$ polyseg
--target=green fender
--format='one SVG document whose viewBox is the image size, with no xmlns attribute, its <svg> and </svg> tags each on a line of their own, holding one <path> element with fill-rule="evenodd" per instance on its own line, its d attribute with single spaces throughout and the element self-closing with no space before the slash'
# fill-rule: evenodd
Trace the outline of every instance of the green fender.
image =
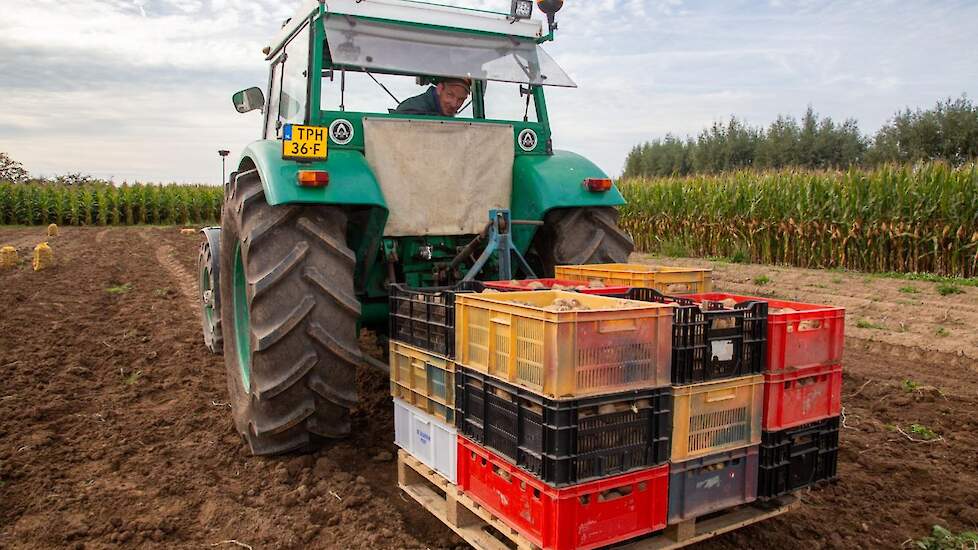
<svg viewBox="0 0 978 550">
<path fill-rule="evenodd" d="M 245 169 L 249 161 L 254 164 L 260 174 L 268 204 L 273 205 L 297 203 L 368 205 L 383 208 L 386 213 L 387 207 L 382 191 L 362 153 L 358 151 L 338 148 L 330 150 L 325 161 L 300 162 L 282 159 L 281 140 L 259 140 L 248 145 L 241 155 L 238 169 Z M 326 170 L 329 174 L 329 184 L 324 187 L 302 187 L 297 184 L 297 174 L 298 170 Z"/>
<path fill-rule="evenodd" d="M 366 161 L 364 155 L 357 150 L 337 149 L 330 150 L 325 161 L 300 162 L 281 159 L 281 140 L 261 140 L 252 143 L 243 151 L 238 165 L 240 169 L 248 169 L 252 163 L 259 172 L 268 204 L 277 205 L 294 203 L 355 205 L 371 207 L 367 216 L 356 221 L 362 225 L 348 236 L 348 246 L 356 253 L 357 263 L 354 274 L 358 296 L 365 294 L 368 275 L 376 268 L 381 239 L 388 214 L 388 208 L 381 189 Z M 329 184 L 324 187 L 302 187 L 297 184 L 297 174 L 298 170 L 326 170 L 329 174 Z"/>
<path fill-rule="evenodd" d="M 590 192 L 582 185 L 585 178 L 604 178 L 608 177 L 597 165 L 580 155 L 567 151 L 555 151 L 553 155 L 522 155 L 515 158 L 513 171 L 512 218 L 518 220 L 542 220 L 549 210 L 557 208 L 593 206 L 619 206 L 626 202 L 615 184 L 606 192 Z M 526 251 L 536 230 L 535 226 L 518 225 L 513 228 L 514 244 L 520 249 Z"/>
</svg>

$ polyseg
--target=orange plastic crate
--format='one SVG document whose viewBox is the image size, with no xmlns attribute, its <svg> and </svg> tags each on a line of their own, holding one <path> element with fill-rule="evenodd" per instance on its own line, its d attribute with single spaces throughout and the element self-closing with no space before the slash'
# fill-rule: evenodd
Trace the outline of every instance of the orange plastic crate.
<svg viewBox="0 0 978 550">
<path fill-rule="evenodd" d="M 552 399 L 579 397 L 636 389 L 650 389 L 669 385 L 672 331 L 672 306 L 561 291 L 533 291 L 529 292 L 462 294 L 456 295 L 456 355 L 459 364 L 515 384 Z M 586 306 L 588 310 L 554 311 L 545 309 L 558 299 L 575 301 Z"/>
<path fill-rule="evenodd" d="M 455 362 L 397 341 L 391 340 L 390 345 L 390 366 L 391 394 L 449 423 L 454 423 L 455 397 Z"/>
<path fill-rule="evenodd" d="M 712 270 L 707 268 L 688 268 L 639 264 L 615 263 L 613 264 L 596 264 L 555 267 L 555 277 L 561 279 L 573 279 L 585 281 L 600 280 L 607 286 L 617 285 L 633 287 L 653 288 L 664 293 L 699 293 L 712 291 Z"/>
<path fill-rule="evenodd" d="M 709 382 L 672 388 L 673 402 L 673 431 L 671 461 L 678 462 L 760 443 L 763 409 L 764 375 L 757 375 L 734 379 Z"/>
</svg>

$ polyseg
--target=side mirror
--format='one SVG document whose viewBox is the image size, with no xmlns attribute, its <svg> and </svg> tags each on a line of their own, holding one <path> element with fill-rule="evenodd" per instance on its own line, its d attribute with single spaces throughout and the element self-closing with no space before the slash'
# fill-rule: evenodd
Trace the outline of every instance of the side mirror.
<svg viewBox="0 0 978 550">
<path fill-rule="evenodd" d="M 252 87 L 235 93 L 232 97 L 232 101 L 237 112 L 244 113 L 257 109 L 264 113 L 265 98 L 262 91 L 257 87 Z"/>
</svg>

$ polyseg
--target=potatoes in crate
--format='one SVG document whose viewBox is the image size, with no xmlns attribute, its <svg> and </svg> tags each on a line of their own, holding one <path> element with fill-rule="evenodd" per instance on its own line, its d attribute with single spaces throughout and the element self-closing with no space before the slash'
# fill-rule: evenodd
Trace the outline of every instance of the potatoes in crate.
<svg viewBox="0 0 978 550">
<path fill-rule="evenodd" d="M 572 311 L 581 311 L 590 310 L 590 307 L 586 306 L 576 299 L 572 298 L 556 298 L 552 304 L 543 308 L 549 311 L 561 312 Z"/>
</svg>

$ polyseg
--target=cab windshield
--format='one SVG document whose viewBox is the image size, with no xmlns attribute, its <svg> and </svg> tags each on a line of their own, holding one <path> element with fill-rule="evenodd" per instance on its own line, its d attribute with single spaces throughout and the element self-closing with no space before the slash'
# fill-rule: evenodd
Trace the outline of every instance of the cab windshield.
<svg viewBox="0 0 978 550">
<path fill-rule="evenodd" d="M 475 80 L 568 87 L 577 86 L 544 50 L 531 39 L 488 34 L 477 34 L 416 27 L 331 13 L 324 22 L 330 64 L 333 68 L 386 73 L 440 77 L 463 77 Z"/>
</svg>

